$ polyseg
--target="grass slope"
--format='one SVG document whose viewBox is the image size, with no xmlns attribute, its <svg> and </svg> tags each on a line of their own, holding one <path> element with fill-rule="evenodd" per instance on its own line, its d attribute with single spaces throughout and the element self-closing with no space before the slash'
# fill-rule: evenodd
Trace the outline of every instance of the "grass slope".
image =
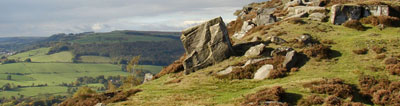
<svg viewBox="0 0 400 106">
<path fill-rule="evenodd" d="M 72 41 L 71 42 L 84 44 L 93 43 L 113 43 L 128 42 L 147 41 L 159 41 L 172 40 L 172 39 L 160 37 L 153 36 L 149 36 L 153 34 L 149 33 L 143 33 L 133 34 L 129 34 L 129 31 L 112 31 L 114 32 L 100 33 L 96 33 L 90 34 L 83 36 L 79 37 L 79 38 Z"/>
<path fill-rule="evenodd" d="M 294 104 L 301 98 L 313 94 L 310 90 L 302 87 L 303 83 L 324 78 L 339 78 L 344 79 L 346 83 L 357 85 L 360 72 L 366 75 L 379 76 L 388 76 L 390 80 L 400 81 L 400 76 L 390 75 L 387 71 L 381 70 L 376 72 L 368 69 L 371 66 L 379 67 L 384 69 L 384 65 L 383 60 L 375 59 L 376 54 L 371 50 L 367 55 L 357 55 L 351 51 L 362 48 L 370 48 L 373 46 L 383 46 L 389 51 L 385 52 L 387 56 L 398 55 L 400 52 L 399 44 L 400 34 L 400 28 L 387 28 L 381 31 L 378 28 L 367 25 L 370 28 L 366 31 L 359 31 L 341 26 L 333 25 L 329 23 L 322 23 L 305 20 L 308 24 L 300 25 L 295 25 L 285 22 L 270 29 L 268 35 L 272 35 L 276 33 L 284 32 L 288 33 L 279 37 L 289 41 L 304 33 L 309 33 L 315 38 L 321 40 L 331 40 L 337 44 L 331 45 L 332 49 L 341 53 L 336 57 L 330 60 L 326 60 L 318 61 L 314 59 L 309 60 L 304 66 L 300 68 L 298 72 L 291 73 L 286 77 L 278 79 L 270 79 L 258 81 L 254 80 L 224 80 L 218 79 L 209 74 L 223 69 L 231 65 L 247 60 L 245 57 L 232 57 L 220 63 L 198 71 L 192 74 L 179 77 L 172 75 L 167 75 L 156 80 L 144 84 L 137 87 L 144 91 L 129 98 L 129 100 L 114 104 L 112 105 L 161 105 L 165 106 L 186 105 L 237 105 L 242 102 L 244 96 L 255 92 L 264 88 L 279 85 L 286 89 L 290 98 L 286 102 Z M 249 40 L 254 36 L 259 36 L 266 39 L 266 35 L 256 34 L 244 38 Z M 180 83 L 165 84 L 176 79 L 181 79 Z M 364 102 L 356 97 L 354 101 Z M 369 36 L 374 33 L 380 36 Z M 277 47 L 272 44 L 268 47 Z"/>
<path fill-rule="evenodd" d="M 22 61 L 23 61 L 28 58 L 31 58 L 32 62 L 72 62 L 73 55 L 72 53 L 67 51 L 63 52 L 55 53 L 56 54 L 47 55 L 48 52 L 50 48 L 41 48 L 33 50 L 32 50 L 25 52 L 16 54 L 7 58 L 12 59 L 16 59 Z"/>
</svg>

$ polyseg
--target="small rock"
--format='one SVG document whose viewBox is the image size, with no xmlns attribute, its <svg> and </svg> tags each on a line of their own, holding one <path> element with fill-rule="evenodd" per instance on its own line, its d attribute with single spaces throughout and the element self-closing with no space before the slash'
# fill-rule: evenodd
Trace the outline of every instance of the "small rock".
<svg viewBox="0 0 400 106">
<path fill-rule="evenodd" d="M 271 41 L 271 42 L 279 45 L 280 44 L 286 43 L 288 42 L 283 39 L 276 36 L 270 36 L 272 37 L 268 37 L 267 40 L 267 41 Z"/>
<path fill-rule="evenodd" d="M 234 38 L 239 39 L 243 38 L 249 30 L 250 30 L 255 27 L 255 24 L 250 21 L 244 21 L 243 24 L 242 29 L 238 32 L 233 35 Z"/>
<path fill-rule="evenodd" d="M 271 52 L 271 55 L 272 57 L 276 55 L 281 55 L 285 56 L 288 52 L 292 51 L 295 49 L 288 47 L 281 47 L 277 48 Z"/>
<path fill-rule="evenodd" d="M 252 42 L 256 42 L 262 40 L 260 37 L 253 37 L 251 41 Z"/>
<path fill-rule="evenodd" d="M 262 61 L 269 59 L 273 59 L 270 57 L 266 57 L 268 58 L 253 59 L 248 60 L 242 67 L 243 68 L 251 64 L 254 64 L 259 62 Z"/>
<path fill-rule="evenodd" d="M 106 106 L 106 105 L 102 103 L 98 103 L 94 106 Z"/>
<path fill-rule="evenodd" d="M 258 56 L 261 55 L 264 50 L 265 46 L 265 45 L 261 43 L 261 44 L 251 47 L 250 49 L 246 51 L 245 56 L 246 57 Z"/>
<path fill-rule="evenodd" d="M 294 50 L 289 52 L 288 52 L 285 57 L 283 64 L 283 68 L 284 67 L 288 70 L 289 70 L 295 66 L 298 59 L 297 54 L 298 53 Z"/>
<path fill-rule="evenodd" d="M 152 80 L 153 78 L 153 74 L 149 73 L 146 73 L 144 78 L 143 83 L 145 83 Z"/>
<path fill-rule="evenodd" d="M 309 19 L 315 21 L 317 21 L 324 22 L 327 17 L 325 14 L 321 13 L 313 13 L 309 15 Z"/>
<path fill-rule="evenodd" d="M 261 68 L 257 70 L 255 74 L 253 79 L 259 80 L 263 80 L 263 79 L 267 78 L 271 70 L 273 70 L 274 66 L 273 68 L 273 65 L 268 64 L 261 67 Z"/>
<path fill-rule="evenodd" d="M 302 43 L 305 44 L 312 43 L 312 37 L 310 35 L 306 34 L 302 35 L 296 38 L 297 41 Z"/>
<path fill-rule="evenodd" d="M 234 69 L 241 68 L 237 66 L 230 66 L 224 70 L 221 71 L 216 74 L 219 75 L 221 75 L 219 76 L 230 74 Z"/>
</svg>

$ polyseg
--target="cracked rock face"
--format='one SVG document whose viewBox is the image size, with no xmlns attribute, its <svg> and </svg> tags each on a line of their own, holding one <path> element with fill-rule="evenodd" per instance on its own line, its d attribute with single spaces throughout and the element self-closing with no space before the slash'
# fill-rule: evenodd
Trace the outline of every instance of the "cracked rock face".
<svg viewBox="0 0 400 106">
<path fill-rule="evenodd" d="M 186 54 L 188 54 L 183 63 L 185 71 L 185 75 L 195 71 L 206 67 L 222 61 L 228 58 L 233 55 L 233 51 L 231 43 L 228 34 L 226 26 L 221 17 L 218 17 L 202 24 L 185 30 L 182 33 L 181 40 L 183 44 Z"/>
</svg>

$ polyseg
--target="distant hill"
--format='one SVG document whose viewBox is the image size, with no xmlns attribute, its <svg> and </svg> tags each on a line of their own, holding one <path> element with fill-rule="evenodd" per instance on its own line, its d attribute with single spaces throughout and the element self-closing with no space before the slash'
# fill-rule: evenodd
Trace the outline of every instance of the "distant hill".
<svg viewBox="0 0 400 106">
<path fill-rule="evenodd" d="M 30 45 L 39 41 L 46 39 L 46 37 L 0 37 L 0 52 L 15 51 L 17 51 L 23 49 L 28 45 Z"/>
</svg>

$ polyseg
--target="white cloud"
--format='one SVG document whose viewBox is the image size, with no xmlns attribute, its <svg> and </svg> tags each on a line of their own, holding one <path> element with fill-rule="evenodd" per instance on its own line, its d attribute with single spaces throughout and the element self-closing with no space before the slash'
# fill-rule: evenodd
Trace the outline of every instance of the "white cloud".
<svg viewBox="0 0 400 106">
<path fill-rule="evenodd" d="M 103 31 L 101 32 L 116 30 L 150 30 L 173 31 L 180 31 L 189 26 L 192 26 L 213 18 L 220 16 L 222 16 L 226 22 L 235 18 L 232 14 L 236 10 L 241 8 L 249 3 L 261 0 L 174 0 L 97 0 L 0 0 L 0 14 L 0 36 L 49 36 L 55 33 L 76 33 L 90 31 Z"/>
</svg>

